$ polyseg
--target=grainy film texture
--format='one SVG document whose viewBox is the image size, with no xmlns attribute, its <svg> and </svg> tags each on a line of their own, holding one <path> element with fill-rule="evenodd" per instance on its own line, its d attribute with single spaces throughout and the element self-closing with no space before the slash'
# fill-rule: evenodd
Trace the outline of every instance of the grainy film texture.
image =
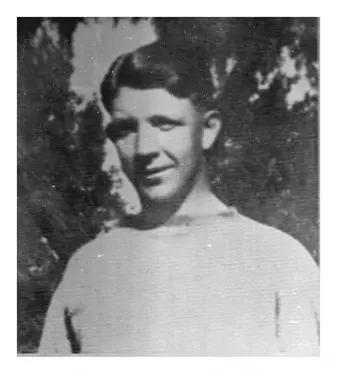
<svg viewBox="0 0 337 371">
<path fill-rule="evenodd" d="M 18 208 L 18 335 L 17 350 L 19 354 L 64 355 L 79 353 L 108 355 L 231 356 L 318 355 L 319 347 L 319 214 L 318 135 L 319 69 L 318 48 L 319 18 L 18 18 L 17 134 Z"/>
</svg>

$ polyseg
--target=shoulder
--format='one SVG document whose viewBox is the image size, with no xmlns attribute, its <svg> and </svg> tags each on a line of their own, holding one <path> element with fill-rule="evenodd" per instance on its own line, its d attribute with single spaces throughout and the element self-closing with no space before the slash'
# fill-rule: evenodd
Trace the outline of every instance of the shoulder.
<svg viewBox="0 0 337 371">
<path fill-rule="evenodd" d="M 280 295 L 284 299 L 299 298 L 307 300 L 317 313 L 319 312 L 319 295 L 320 277 L 319 268 L 310 254 L 302 244 L 290 235 L 270 226 L 260 223 L 242 215 L 238 214 L 235 222 L 236 234 L 239 242 L 241 263 L 243 274 L 248 274 L 251 279 L 255 279 L 263 285 L 267 286 Z M 249 273 L 252 269 L 254 273 Z"/>
<path fill-rule="evenodd" d="M 65 270 L 63 278 L 64 284 L 73 286 L 76 285 L 84 286 L 90 284 L 94 277 L 99 277 L 107 268 L 108 264 L 112 263 L 117 252 L 121 250 L 126 244 L 130 244 L 130 240 L 133 238 L 134 232 L 127 228 L 116 227 L 107 233 L 101 233 L 94 239 L 84 245 L 75 252 L 70 259 Z"/>
<path fill-rule="evenodd" d="M 255 246 L 263 249 L 267 249 L 271 251 L 278 251 L 282 254 L 287 255 L 290 253 L 296 254 L 300 250 L 299 255 L 309 255 L 309 254 L 303 245 L 297 240 L 289 234 L 282 231 L 276 228 L 263 223 L 259 222 L 241 214 L 237 214 L 237 222 L 241 231 L 243 238 L 252 238 L 252 242 L 258 242 Z"/>
<path fill-rule="evenodd" d="M 108 277 L 113 276 L 112 271 L 117 264 L 114 263 L 117 250 L 122 251 L 123 244 L 130 243 L 130 236 L 134 235 L 129 229 L 116 227 L 108 233 L 103 233 L 77 250 L 69 260 L 58 286 L 53 295 L 53 301 L 60 307 L 67 307 L 72 309 L 77 308 L 82 308 L 89 299 L 85 299 L 97 291 L 97 287 L 101 287 L 102 282 Z"/>
<path fill-rule="evenodd" d="M 256 256 L 272 265 L 275 270 L 286 275 L 288 271 L 312 272 L 317 273 L 318 268 L 313 258 L 303 244 L 290 235 L 273 227 L 263 224 L 243 215 L 237 214 L 237 228 L 240 229 L 240 234 L 238 234 L 243 241 L 247 241 L 244 244 L 247 254 L 252 256 Z"/>
</svg>

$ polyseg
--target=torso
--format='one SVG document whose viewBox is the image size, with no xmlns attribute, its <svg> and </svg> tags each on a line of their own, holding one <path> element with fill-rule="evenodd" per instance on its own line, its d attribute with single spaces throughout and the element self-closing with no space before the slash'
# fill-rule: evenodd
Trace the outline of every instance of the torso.
<svg viewBox="0 0 337 371">
<path fill-rule="evenodd" d="M 198 225 L 179 228 L 174 226 L 152 232 L 137 232 L 126 229 L 109 240 L 107 237 L 83 269 L 82 294 L 73 300 L 73 326 L 81 340 L 81 353 L 90 353 L 126 356 L 131 355 L 256 355 L 274 352 L 276 331 L 275 308 L 275 290 L 272 265 L 265 263 L 263 253 L 255 256 L 249 247 L 252 242 L 233 233 L 237 225 L 230 218 L 226 222 L 213 220 L 202 227 Z M 227 231 L 218 229 L 227 227 Z"/>
</svg>

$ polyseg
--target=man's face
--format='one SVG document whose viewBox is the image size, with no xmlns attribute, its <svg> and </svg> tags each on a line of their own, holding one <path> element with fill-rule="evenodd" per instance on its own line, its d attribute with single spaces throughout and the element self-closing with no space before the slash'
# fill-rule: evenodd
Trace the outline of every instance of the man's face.
<svg viewBox="0 0 337 371">
<path fill-rule="evenodd" d="M 202 135 L 203 129 L 200 120 L 200 116 L 189 99 L 180 99 L 173 96 L 164 89 L 156 89 L 140 90 L 126 87 L 122 87 L 114 101 L 114 109 L 112 121 L 107 130 L 107 134 L 116 145 L 121 159 L 124 171 L 135 186 L 142 199 L 158 202 L 168 201 L 180 196 L 189 191 L 195 176 L 199 169 L 202 157 Z"/>
</svg>

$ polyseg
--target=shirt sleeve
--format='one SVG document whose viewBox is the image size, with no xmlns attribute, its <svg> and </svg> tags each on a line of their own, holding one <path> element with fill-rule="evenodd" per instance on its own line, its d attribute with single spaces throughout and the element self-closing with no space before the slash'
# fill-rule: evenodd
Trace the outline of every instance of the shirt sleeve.
<svg viewBox="0 0 337 371">
<path fill-rule="evenodd" d="M 313 259 L 302 245 L 296 242 L 291 250 L 286 254 L 283 266 L 285 267 L 282 273 L 280 288 L 276 298 L 276 326 L 280 355 L 291 356 L 319 356 L 320 332 L 319 282 L 319 269 Z"/>
<path fill-rule="evenodd" d="M 80 301 L 82 296 L 82 278 L 80 275 L 80 270 L 75 259 L 71 259 L 65 272 L 63 278 L 53 296 L 49 308 L 47 312 L 43 331 L 38 352 L 38 356 L 56 356 L 60 355 L 66 356 L 75 353 L 80 353 L 80 340 L 78 335 L 74 328 L 73 316 L 78 314 Z"/>
<path fill-rule="evenodd" d="M 52 299 L 48 310 L 38 352 L 38 356 L 47 356 L 68 355 L 72 353 L 69 341 L 67 336 L 66 321 L 65 315 L 66 311 L 66 307 L 64 291 L 64 286 L 61 282 Z"/>
</svg>

